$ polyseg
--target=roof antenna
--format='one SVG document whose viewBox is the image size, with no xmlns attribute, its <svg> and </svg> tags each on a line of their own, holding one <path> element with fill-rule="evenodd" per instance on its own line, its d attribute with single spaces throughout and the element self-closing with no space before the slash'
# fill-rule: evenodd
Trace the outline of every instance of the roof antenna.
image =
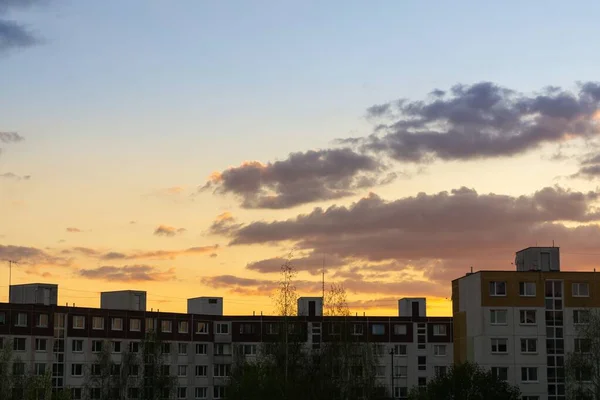
<svg viewBox="0 0 600 400">
<path fill-rule="evenodd" d="M 555 247 L 555 243 L 553 239 L 552 241 L 552 247 L 554 248 Z"/>
<path fill-rule="evenodd" d="M 470 272 L 473 273 L 473 268 L 471 265 L 470 270 Z"/>
</svg>

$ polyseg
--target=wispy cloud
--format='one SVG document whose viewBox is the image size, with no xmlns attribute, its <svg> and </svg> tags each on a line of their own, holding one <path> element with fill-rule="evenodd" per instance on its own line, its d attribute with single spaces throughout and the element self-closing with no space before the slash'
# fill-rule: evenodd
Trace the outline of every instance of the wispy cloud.
<svg viewBox="0 0 600 400">
<path fill-rule="evenodd" d="M 176 228 L 171 226 L 165 225 L 160 225 L 155 229 L 154 234 L 154 235 L 159 236 L 163 236 L 172 237 L 178 234 L 180 234 L 186 232 L 186 228 Z"/>
<path fill-rule="evenodd" d="M 180 256 L 187 256 L 203 254 L 211 254 L 220 248 L 217 244 L 210 246 L 203 246 L 195 247 L 179 250 L 161 250 L 149 251 L 127 252 L 109 252 L 101 254 L 99 258 L 106 260 L 127 260 L 150 259 L 174 259 Z"/>
<path fill-rule="evenodd" d="M 4 173 L 0 174 L 0 178 L 9 179 L 18 181 L 23 180 L 28 180 L 31 178 L 30 175 L 25 175 L 23 176 L 15 174 L 11 172 L 7 172 L 9 173 Z"/>
<path fill-rule="evenodd" d="M 66 232 L 71 233 L 81 233 L 84 232 L 80 229 L 75 227 L 67 227 L 66 230 Z"/>
<path fill-rule="evenodd" d="M 155 267 L 147 265 L 128 265 L 120 267 L 112 266 L 103 266 L 91 269 L 83 269 L 79 271 L 79 275 L 85 278 L 91 279 L 102 280 L 112 282 L 116 281 L 121 282 L 137 282 L 160 281 L 169 281 L 175 279 L 175 272 L 174 268 L 169 269 L 166 271 L 162 271 Z"/>
<path fill-rule="evenodd" d="M 29 7 L 43 2 L 40 0 L 2 0 L 0 3 L 0 53 L 15 48 L 29 47 L 40 42 L 39 38 L 29 29 L 24 25 L 5 17 L 10 11 Z"/>
</svg>

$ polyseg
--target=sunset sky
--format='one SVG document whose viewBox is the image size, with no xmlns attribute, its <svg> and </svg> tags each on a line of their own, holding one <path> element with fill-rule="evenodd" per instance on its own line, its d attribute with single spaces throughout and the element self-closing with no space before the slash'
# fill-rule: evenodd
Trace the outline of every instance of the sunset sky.
<svg viewBox="0 0 600 400">
<path fill-rule="evenodd" d="M 351 1 L 49 0 L 0 0 L 0 301 L 8 300 L 8 260 L 19 261 L 12 274 L 12 283 L 46 282 L 59 284 L 59 302 L 98 307 L 100 291 L 126 289 L 147 290 L 149 307 L 184 312 L 189 296 L 224 296 L 225 314 L 273 312 L 269 293 L 276 287 L 280 265 L 291 251 L 298 274 L 296 285 L 300 295 L 320 295 L 323 262 L 327 283 L 340 282 L 347 290 L 353 312 L 395 316 L 398 298 L 427 296 L 429 315 L 450 315 L 450 281 L 470 270 L 513 269 L 514 253 L 523 247 L 555 244 L 561 247 L 562 269 L 589 270 L 600 266 L 600 81 L 600 53 L 593 47 L 600 35 L 600 2 L 591 1 Z"/>
</svg>

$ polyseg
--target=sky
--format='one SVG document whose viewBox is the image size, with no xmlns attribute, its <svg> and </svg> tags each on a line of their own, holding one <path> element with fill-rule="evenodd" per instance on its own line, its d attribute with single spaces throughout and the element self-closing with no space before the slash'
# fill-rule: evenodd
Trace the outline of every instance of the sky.
<svg viewBox="0 0 600 400">
<path fill-rule="evenodd" d="M 531 245 L 560 245 L 563 270 L 593 270 L 600 260 L 599 194 L 600 160 L 600 55 L 592 45 L 599 34 L 600 3 L 592 1 L 477 2 L 387 1 L 287 1 L 109 0 L 98 2 L 67 0 L 0 0 L 0 301 L 7 301 L 9 270 L 7 260 L 13 260 L 12 283 L 59 283 L 59 303 L 98 307 L 100 291 L 128 289 L 148 291 L 148 308 L 185 312 L 187 297 L 224 296 L 225 314 L 271 313 L 281 265 L 288 259 L 297 271 L 296 286 L 299 295 L 321 295 L 323 265 L 327 287 L 334 282 L 345 287 L 352 312 L 374 315 L 397 315 L 397 300 L 404 297 L 428 297 L 428 315 L 451 315 L 451 281 L 471 270 L 513 269 L 514 252 Z"/>
</svg>

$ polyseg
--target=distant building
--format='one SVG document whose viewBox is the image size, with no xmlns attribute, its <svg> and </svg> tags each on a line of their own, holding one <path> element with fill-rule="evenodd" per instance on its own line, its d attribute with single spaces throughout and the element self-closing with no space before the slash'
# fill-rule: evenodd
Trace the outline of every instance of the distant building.
<svg viewBox="0 0 600 400">
<path fill-rule="evenodd" d="M 283 321 L 282 317 L 257 315 L 223 316 L 223 297 L 200 297 L 187 300 L 188 313 L 160 312 L 146 309 L 146 293 L 142 291 L 101 292 L 101 308 L 86 308 L 57 305 L 58 285 L 33 284 L 11 286 L 10 303 L 0 303 L 0 342 L 12 341 L 16 355 L 37 373 L 51 369 L 54 389 L 71 387 L 73 400 L 84 398 L 84 371 L 96 361 L 96 355 L 104 341 L 110 341 L 113 351 L 113 360 L 118 363 L 125 349 L 136 350 L 146 331 L 155 330 L 170 346 L 170 373 L 178 376 L 177 399 L 218 399 L 222 397 L 234 355 L 234 347 L 238 347 L 245 356 L 252 357 L 259 351 L 261 343 L 277 340 L 277 328 Z M 393 373 L 394 394 L 397 399 L 405 399 L 410 388 L 415 385 L 424 385 L 437 374 L 444 373 L 453 364 L 453 349 L 452 344 L 453 326 L 451 317 L 426 317 L 424 298 L 399 300 L 399 317 L 376 316 L 323 317 L 323 299 L 319 297 L 303 297 L 298 300 L 298 316 L 287 319 L 297 326 L 298 335 L 308 348 L 318 350 L 323 344 L 336 339 L 344 330 L 358 340 L 372 344 L 379 359 L 374 372 L 383 385 L 390 387 Z"/>
<path fill-rule="evenodd" d="M 452 292 L 454 327 L 454 358 L 456 362 L 472 361 L 479 364 L 511 383 L 519 386 L 526 400 L 565 400 L 565 355 L 574 350 L 577 325 L 585 322 L 587 309 L 600 306 L 600 277 L 594 272 L 560 272 L 559 247 L 531 247 L 517 252 L 515 261 L 516 271 L 481 271 L 468 274 L 452 282 Z"/>
</svg>

